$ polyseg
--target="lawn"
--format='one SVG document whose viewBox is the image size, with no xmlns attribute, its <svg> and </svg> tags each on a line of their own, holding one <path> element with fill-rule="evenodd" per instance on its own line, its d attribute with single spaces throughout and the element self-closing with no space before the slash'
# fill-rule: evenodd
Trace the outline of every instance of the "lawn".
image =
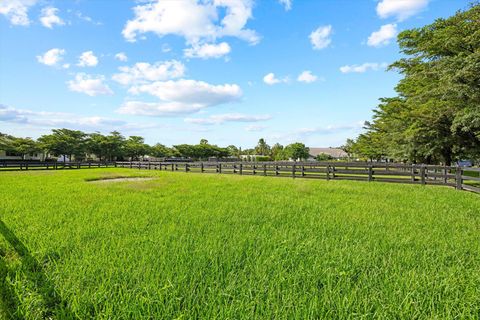
<svg viewBox="0 0 480 320">
<path fill-rule="evenodd" d="M 290 319 L 379 318 L 383 319 L 478 318 L 480 314 L 480 195 L 442 187 L 358 182 L 147 171 L 113 168 L 52 171 L 0 172 L 0 318 L 52 319 Z M 155 179 L 117 182 L 88 182 L 101 177 L 122 177 L 127 176 L 149 176 Z"/>
</svg>

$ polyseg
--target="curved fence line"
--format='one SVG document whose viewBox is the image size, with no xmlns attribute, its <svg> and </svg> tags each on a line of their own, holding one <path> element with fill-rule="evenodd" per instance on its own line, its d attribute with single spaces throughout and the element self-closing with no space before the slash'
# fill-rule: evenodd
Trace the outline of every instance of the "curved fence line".
<svg viewBox="0 0 480 320">
<path fill-rule="evenodd" d="M 166 162 L 138 161 L 136 162 L 116 162 L 116 167 L 156 170 L 180 171 L 189 172 L 225 174 L 252 175 L 335 180 L 348 180 L 371 181 L 427 185 L 441 185 L 454 187 L 460 190 L 466 190 L 480 193 L 480 168 L 466 168 L 449 166 L 382 163 L 354 162 L 350 163 L 328 162 Z"/>
</svg>

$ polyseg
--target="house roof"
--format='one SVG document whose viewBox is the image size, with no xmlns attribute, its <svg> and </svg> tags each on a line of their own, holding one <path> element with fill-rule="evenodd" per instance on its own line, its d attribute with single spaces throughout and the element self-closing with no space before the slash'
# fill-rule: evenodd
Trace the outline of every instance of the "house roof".
<svg viewBox="0 0 480 320">
<path fill-rule="evenodd" d="M 320 154 L 326 154 L 331 156 L 335 158 L 340 158 L 347 157 L 348 155 L 346 152 L 341 149 L 337 148 L 319 148 L 311 147 L 309 152 L 312 157 L 315 157 Z"/>
</svg>

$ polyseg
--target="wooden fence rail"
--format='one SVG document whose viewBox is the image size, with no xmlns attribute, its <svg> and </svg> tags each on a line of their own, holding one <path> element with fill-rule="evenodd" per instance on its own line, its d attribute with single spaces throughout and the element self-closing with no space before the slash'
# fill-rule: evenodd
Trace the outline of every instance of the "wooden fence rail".
<svg viewBox="0 0 480 320">
<path fill-rule="evenodd" d="M 328 162 L 184 162 L 145 162 L 116 162 L 116 167 L 127 168 L 191 172 L 225 174 L 253 175 L 334 180 L 348 180 L 371 181 L 428 185 L 441 185 L 454 187 L 460 190 L 467 190 L 480 193 L 480 169 L 432 165 L 418 165 L 383 163 L 372 163 L 358 162 L 350 163 Z"/>
<path fill-rule="evenodd" d="M 2 161 L 0 164 L 0 172 L 5 171 L 12 171 L 35 170 L 52 170 L 71 169 L 94 168 L 100 168 L 115 167 L 117 163 L 113 162 L 64 162 L 47 162 L 25 161 Z"/>
</svg>

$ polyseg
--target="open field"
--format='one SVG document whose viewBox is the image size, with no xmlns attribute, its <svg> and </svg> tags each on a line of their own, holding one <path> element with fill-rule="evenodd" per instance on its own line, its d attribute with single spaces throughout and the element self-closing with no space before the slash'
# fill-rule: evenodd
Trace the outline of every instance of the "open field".
<svg viewBox="0 0 480 320">
<path fill-rule="evenodd" d="M 57 171 L 7 172 L 0 173 L 0 310 L 0 317 L 72 319 L 174 319 L 333 318 L 479 318 L 480 311 L 480 196 L 446 187 L 377 183 L 222 175 L 205 175 L 189 173 L 111 168 Z M 88 182 L 103 177 L 130 177 L 155 177 L 156 179 L 97 183 Z"/>
</svg>

